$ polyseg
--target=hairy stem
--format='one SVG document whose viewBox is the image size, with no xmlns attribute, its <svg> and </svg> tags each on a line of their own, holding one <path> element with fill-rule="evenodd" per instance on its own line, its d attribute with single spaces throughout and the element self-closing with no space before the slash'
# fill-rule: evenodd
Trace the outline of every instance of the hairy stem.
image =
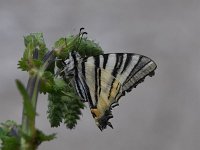
<svg viewBox="0 0 200 150">
<path fill-rule="evenodd" d="M 38 75 L 32 76 L 30 76 L 28 81 L 27 88 L 28 95 L 30 96 L 31 102 L 33 107 L 36 113 L 36 109 L 37 103 L 38 95 L 40 84 L 40 79 L 42 75 L 44 72 L 53 61 L 55 57 L 53 54 L 53 51 L 49 52 L 44 56 L 43 62 L 43 65 L 37 74 Z M 22 133 L 32 139 L 27 140 L 24 136 L 22 136 L 21 141 L 21 150 L 35 150 L 37 147 L 34 142 L 35 142 L 35 136 L 36 132 L 35 123 L 35 115 L 33 119 L 28 118 L 28 117 L 25 112 L 25 108 L 23 108 L 22 121 Z M 33 56 L 34 59 L 38 59 L 38 53 L 36 49 Z"/>
</svg>

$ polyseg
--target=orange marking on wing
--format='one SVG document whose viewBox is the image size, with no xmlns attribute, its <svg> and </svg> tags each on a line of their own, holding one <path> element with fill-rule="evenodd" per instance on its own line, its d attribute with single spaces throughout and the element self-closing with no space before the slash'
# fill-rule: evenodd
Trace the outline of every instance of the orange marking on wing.
<svg viewBox="0 0 200 150">
<path fill-rule="evenodd" d="M 99 110 L 97 109 L 91 109 L 91 113 L 95 115 L 94 116 L 95 118 L 99 118 L 100 114 L 101 114 Z"/>
</svg>

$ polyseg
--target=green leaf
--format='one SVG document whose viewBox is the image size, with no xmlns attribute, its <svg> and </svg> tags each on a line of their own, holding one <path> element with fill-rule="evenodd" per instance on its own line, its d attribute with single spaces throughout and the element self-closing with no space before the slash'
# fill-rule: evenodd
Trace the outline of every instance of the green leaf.
<svg viewBox="0 0 200 150">
<path fill-rule="evenodd" d="M 67 47 L 67 43 L 66 38 L 62 38 L 64 37 L 61 38 L 54 43 L 54 48 L 57 56 L 62 59 L 66 59 L 68 56 L 68 52 L 69 54 Z"/>
<path fill-rule="evenodd" d="M 54 86 L 54 91 L 56 92 L 60 91 L 60 94 L 62 90 L 63 91 L 66 87 L 67 86 L 66 82 L 62 79 L 58 78 L 55 78 L 54 81 L 55 85 Z"/>
<path fill-rule="evenodd" d="M 48 118 L 51 125 L 51 127 L 56 127 L 60 126 L 60 124 L 62 121 L 63 117 L 63 113 L 62 108 L 63 108 L 63 104 L 61 100 L 60 95 L 59 95 L 52 93 L 53 94 L 49 94 L 48 97 L 48 101 L 49 101 L 48 105 L 48 109 L 47 114 L 48 112 Z"/>
<path fill-rule="evenodd" d="M 54 48 L 61 48 L 66 47 L 66 38 L 62 38 L 64 37 L 61 38 L 54 43 Z"/>
<path fill-rule="evenodd" d="M 46 47 L 46 45 L 43 37 L 43 33 L 31 33 L 31 34 L 24 37 L 24 41 L 25 47 L 29 47 L 30 45 L 30 43 L 33 47 L 38 46 L 39 48 L 44 50 Z"/>
<path fill-rule="evenodd" d="M 44 41 L 43 34 L 41 33 L 33 33 L 29 35 L 24 37 L 25 51 L 24 49 L 23 57 L 19 60 L 18 67 L 19 68 L 23 71 L 29 71 L 33 68 L 37 68 L 37 70 L 40 66 L 44 56 L 48 50 Z M 37 60 L 33 58 L 33 54 L 36 49 L 38 52 L 38 56 Z"/>
<path fill-rule="evenodd" d="M 25 106 L 23 106 L 25 109 L 25 113 L 30 120 L 34 120 L 33 119 L 36 114 L 34 109 L 31 103 L 31 100 L 25 88 L 22 83 L 18 80 L 16 80 L 16 84 L 19 91 L 23 98 L 23 105 Z"/>
<path fill-rule="evenodd" d="M 19 67 L 22 71 L 26 71 L 39 70 L 39 69 L 42 65 L 42 61 L 40 60 L 33 59 L 25 60 L 24 58 L 20 58 L 22 59 L 18 62 L 18 69 Z M 34 74 L 30 72 L 33 76 Z M 37 72 L 38 71 L 34 72 L 37 73 Z"/>
<path fill-rule="evenodd" d="M 92 56 L 96 56 L 104 53 L 103 52 L 103 51 L 101 47 L 96 43 L 94 42 L 96 41 L 90 40 L 89 39 L 85 37 L 84 39 L 83 37 L 79 45 L 77 50 L 75 51 L 79 52 L 82 57 L 87 56 L 87 57 Z"/>
<path fill-rule="evenodd" d="M 80 100 L 77 96 L 71 97 L 76 94 L 72 93 L 67 93 L 66 96 L 62 96 L 62 98 L 61 98 L 64 104 L 63 111 L 64 118 L 64 122 L 67 128 L 72 129 L 76 126 L 77 122 L 80 118 L 79 116 L 81 115 L 81 109 L 84 109 L 84 105 L 85 106 Z"/>
<path fill-rule="evenodd" d="M 1 148 L 0 146 L 1 150 L 19 150 L 20 148 L 20 139 L 15 137 L 4 137 L 6 138 L 2 139 L 2 146 Z"/>
<path fill-rule="evenodd" d="M 52 127 L 58 127 L 62 121 L 63 120 L 67 127 L 67 128 L 71 129 L 74 128 L 77 123 L 77 119 L 78 121 L 80 119 L 79 115 L 81 115 L 81 110 L 79 110 L 84 108 L 84 104 L 82 103 L 71 85 L 72 84 L 67 84 L 64 80 L 57 78 L 53 81 L 55 82 L 54 88 L 54 92 L 49 94 L 48 101 L 49 99 L 48 112 L 48 118 Z"/>
<path fill-rule="evenodd" d="M 64 60 L 68 58 L 69 54 L 69 52 L 74 51 L 72 50 L 79 52 L 81 56 L 85 57 L 86 56 L 94 56 L 98 55 L 103 54 L 103 51 L 99 45 L 92 40 L 87 39 L 89 38 L 84 37 L 84 38 L 79 35 L 74 36 L 72 35 L 65 38 L 61 38 L 57 41 L 55 42 L 54 47 L 56 49 L 57 55 L 59 58 L 64 59 Z"/>
<path fill-rule="evenodd" d="M 47 91 L 48 92 L 51 93 L 49 92 L 53 91 L 54 81 L 54 76 L 51 72 L 47 71 L 46 70 L 43 74 L 43 77 L 42 75 L 40 82 L 41 80 L 40 85 L 40 92 L 44 93 L 45 95 Z"/>
<path fill-rule="evenodd" d="M 50 141 L 56 138 L 56 134 L 55 133 L 48 135 L 45 134 L 41 131 L 37 129 L 36 132 L 35 143 L 37 146 L 41 144 L 41 143 L 46 141 Z"/>
<path fill-rule="evenodd" d="M 0 130 L 0 137 L 1 145 L 0 149 L 3 150 L 10 150 L 14 149 L 18 150 L 20 145 L 20 140 L 19 127 L 14 121 L 8 120 L 4 123 L 1 123 Z"/>
</svg>

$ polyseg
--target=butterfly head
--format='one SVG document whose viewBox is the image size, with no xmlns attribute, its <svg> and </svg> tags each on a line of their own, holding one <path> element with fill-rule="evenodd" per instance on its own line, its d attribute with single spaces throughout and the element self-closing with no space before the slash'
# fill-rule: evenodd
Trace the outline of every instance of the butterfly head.
<svg viewBox="0 0 200 150">
<path fill-rule="evenodd" d="M 69 58 L 68 59 L 64 61 L 65 65 L 63 70 L 65 73 L 65 75 L 68 75 L 73 74 L 74 69 L 78 64 L 80 61 L 81 57 L 79 53 L 75 51 L 73 51 L 69 53 Z"/>
</svg>

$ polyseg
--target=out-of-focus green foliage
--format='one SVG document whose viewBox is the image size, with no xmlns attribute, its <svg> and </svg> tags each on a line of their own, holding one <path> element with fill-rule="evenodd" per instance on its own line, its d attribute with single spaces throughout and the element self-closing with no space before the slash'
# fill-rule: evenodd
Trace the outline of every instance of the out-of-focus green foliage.
<svg viewBox="0 0 200 150">
<path fill-rule="evenodd" d="M 0 126 L 0 136 L 1 150 L 10 150 L 14 149 L 19 150 L 20 144 L 20 140 L 19 129 L 20 127 L 13 121 L 8 120 L 8 121 L 4 122 L 6 123 L 1 123 Z"/>
<path fill-rule="evenodd" d="M 19 80 L 16 80 L 16 84 L 19 91 L 22 97 L 23 101 L 23 110 L 22 125 L 18 125 L 13 121 L 7 121 L 4 123 L 0 124 L 0 138 L 1 150 L 35 150 L 38 146 L 42 142 L 51 140 L 55 138 L 55 134 L 46 135 L 35 127 L 36 107 L 38 95 L 39 92 L 44 94 L 48 93 L 48 118 L 52 127 L 58 127 L 62 121 L 65 124 L 67 128 L 71 129 L 75 128 L 78 120 L 80 119 L 81 111 L 85 106 L 76 93 L 74 88 L 70 82 L 71 78 L 67 78 L 61 75 L 56 74 L 53 68 L 64 68 L 62 62 L 68 58 L 71 51 L 77 51 L 82 57 L 86 57 L 99 55 L 103 53 L 102 49 L 98 44 L 84 36 L 86 32 L 81 32 L 77 35 L 71 35 L 60 39 L 55 42 L 54 47 L 52 51 L 48 51 L 42 33 L 33 33 L 29 35 L 24 37 L 25 51 L 24 49 L 23 57 L 19 60 L 18 64 L 18 68 L 29 73 L 29 81 L 26 88 Z"/>
</svg>

